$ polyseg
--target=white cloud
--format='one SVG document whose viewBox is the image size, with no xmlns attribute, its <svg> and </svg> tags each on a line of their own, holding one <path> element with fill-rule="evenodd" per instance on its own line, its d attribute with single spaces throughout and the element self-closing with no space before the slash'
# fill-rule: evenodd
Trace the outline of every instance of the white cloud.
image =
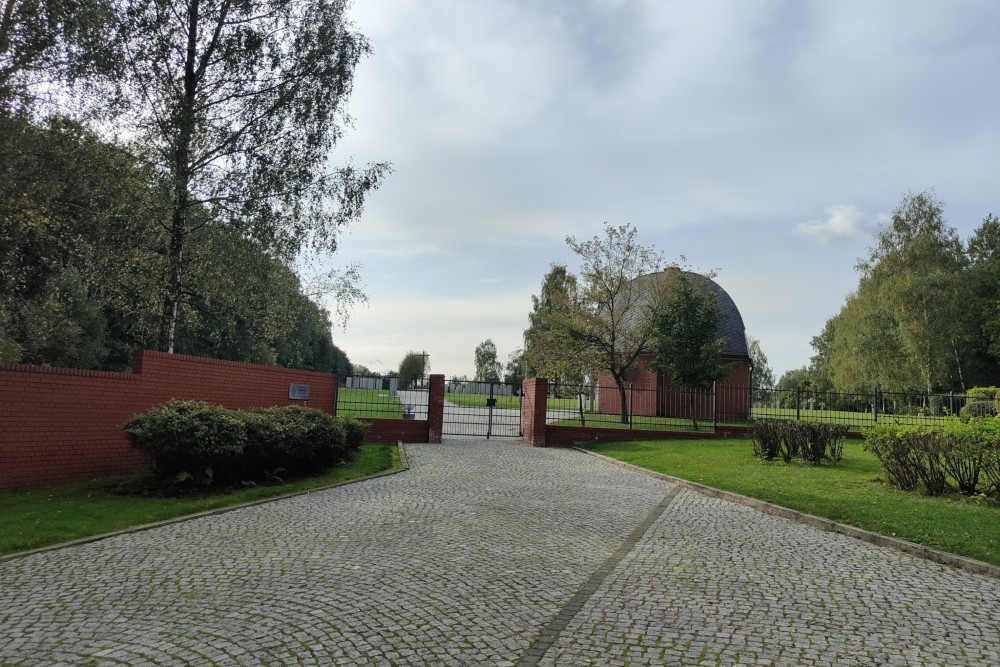
<svg viewBox="0 0 1000 667">
<path fill-rule="evenodd" d="M 866 221 L 862 213 L 856 207 L 848 205 L 837 205 L 826 208 L 827 217 L 823 220 L 799 223 L 796 228 L 798 234 L 810 237 L 824 245 L 841 240 L 870 236 L 874 226 Z"/>
</svg>

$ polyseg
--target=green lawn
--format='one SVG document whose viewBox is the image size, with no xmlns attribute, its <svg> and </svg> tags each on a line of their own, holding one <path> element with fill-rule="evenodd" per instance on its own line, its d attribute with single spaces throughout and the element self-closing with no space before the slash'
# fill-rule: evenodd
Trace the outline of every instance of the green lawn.
<svg viewBox="0 0 1000 667">
<path fill-rule="evenodd" d="M 403 408 L 398 398 L 389 395 L 388 390 L 375 390 L 339 388 L 337 395 L 337 415 L 372 418 L 391 419 L 403 419 Z"/>
<path fill-rule="evenodd" d="M 574 418 L 568 418 L 549 424 L 557 426 L 583 426 L 595 428 L 605 428 L 643 430 L 680 431 L 714 432 L 712 419 L 703 419 L 697 420 L 697 430 L 694 426 L 691 419 L 684 418 L 631 416 L 631 424 L 623 424 L 618 414 L 591 414 L 585 413 L 582 425 L 578 415 Z M 641 438 L 641 433 L 636 435 Z"/>
<path fill-rule="evenodd" d="M 369 475 L 399 466 L 399 455 L 395 445 L 365 444 L 355 459 L 347 465 L 335 468 L 324 475 L 271 486 L 262 486 L 219 493 L 199 498 L 169 498 L 117 494 L 123 486 L 134 486 L 146 473 L 0 493 L 0 554 L 12 553 L 205 511 L 292 493 Z"/>
<path fill-rule="evenodd" d="M 845 447 L 843 460 L 839 464 L 814 467 L 799 463 L 765 462 L 754 459 L 749 439 L 721 439 L 717 440 L 676 440 L 603 443 L 587 446 L 590 450 L 652 470 L 759 499 L 882 534 L 896 537 L 937 549 L 1000 565 L 1000 509 L 996 501 L 977 502 L 957 495 L 933 498 L 897 490 L 886 485 L 877 458 L 864 451 L 860 441 L 849 441 Z"/>
<path fill-rule="evenodd" d="M 800 409 L 797 416 L 803 421 L 811 421 L 841 423 L 857 427 L 874 426 L 876 422 L 873 413 L 845 411 Z M 878 423 L 883 423 L 922 426 L 934 428 L 943 426 L 947 422 L 957 418 L 950 416 L 931 416 L 892 414 L 878 414 Z M 753 419 L 763 419 L 767 418 L 778 419 L 795 420 L 797 415 L 795 408 L 779 408 L 753 407 L 752 412 Z"/>
<path fill-rule="evenodd" d="M 486 408 L 487 404 L 488 394 L 480 394 L 449 392 L 445 392 L 445 400 L 453 404 L 466 407 Z M 497 409 L 508 409 L 519 410 L 521 405 L 519 396 L 511 396 L 495 395 Z"/>
</svg>

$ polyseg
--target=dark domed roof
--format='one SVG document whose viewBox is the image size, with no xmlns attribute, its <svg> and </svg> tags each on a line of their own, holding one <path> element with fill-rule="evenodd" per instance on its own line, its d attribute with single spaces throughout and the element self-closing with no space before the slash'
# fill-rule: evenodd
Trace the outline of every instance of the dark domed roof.
<svg viewBox="0 0 1000 667">
<path fill-rule="evenodd" d="M 638 277 L 635 282 L 639 284 L 655 281 L 668 280 L 673 281 L 682 276 L 698 291 L 702 293 L 709 291 L 714 295 L 715 304 L 720 316 L 720 324 L 717 335 L 726 340 L 722 352 L 723 356 L 749 358 L 744 324 L 740 313 L 735 303 L 726 291 L 712 279 L 706 276 L 674 267 L 670 267 L 663 271 Z"/>
</svg>

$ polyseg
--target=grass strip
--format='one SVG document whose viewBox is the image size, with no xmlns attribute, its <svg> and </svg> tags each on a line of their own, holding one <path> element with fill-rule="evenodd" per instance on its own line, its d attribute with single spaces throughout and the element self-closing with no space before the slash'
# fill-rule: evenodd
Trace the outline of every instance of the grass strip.
<svg viewBox="0 0 1000 667">
<path fill-rule="evenodd" d="M 861 442 L 851 441 L 845 445 L 843 461 L 833 465 L 813 466 L 794 461 L 790 464 L 760 461 L 754 458 L 749 439 L 720 439 L 716 440 L 676 440 L 619 442 L 588 445 L 587 449 L 647 469 L 751 497 L 867 530 L 1000 566 L 1000 509 L 995 500 L 963 497 L 957 494 L 935 497 L 900 491 L 887 485 L 877 459 L 864 450 Z"/>
<path fill-rule="evenodd" d="M 398 398 L 390 395 L 387 390 L 376 390 L 339 388 L 337 395 L 337 416 L 346 416 L 386 419 L 403 419 L 403 408 Z"/>
<path fill-rule="evenodd" d="M 19 552 L 197 513 L 295 493 L 364 477 L 400 466 L 398 448 L 384 444 L 364 444 L 355 459 L 320 476 L 293 480 L 286 483 L 223 491 L 199 497 L 156 497 L 120 494 L 121 488 L 137 486 L 148 473 L 100 478 L 92 480 L 20 490 L 0 492 L 0 555 Z"/>
</svg>

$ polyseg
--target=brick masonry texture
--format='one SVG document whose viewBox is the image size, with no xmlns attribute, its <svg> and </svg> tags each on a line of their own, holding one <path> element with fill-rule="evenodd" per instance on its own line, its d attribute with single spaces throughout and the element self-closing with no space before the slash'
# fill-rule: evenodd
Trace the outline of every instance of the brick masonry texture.
<svg viewBox="0 0 1000 667">
<path fill-rule="evenodd" d="M 332 412 L 335 405 L 336 377 L 330 374 L 140 350 L 133 357 L 133 373 L 115 373 L 19 365 L 0 365 L 0 488 L 11 488 L 126 472 L 149 464 L 145 457 L 131 447 L 120 429 L 133 415 L 172 399 L 198 399 L 237 409 L 297 404 Z M 309 401 L 289 401 L 288 392 L 290 383 L 311 385 Z"/>
<path fill-rule="evenodd" d="M 38 665 L 389 665 L 521 666 L 538 665 L 734 665 L 815 667 L 913 665 L 968 667 L 1000 664 L 1000 582 L 709 497 L 577 451 L 531 447 L 511 442 L 445 438 L 443 443 L 408 446 L 411 468 L 403 473 L 73 547 L 0 562 L 0 664 Z"/>
</svg>

